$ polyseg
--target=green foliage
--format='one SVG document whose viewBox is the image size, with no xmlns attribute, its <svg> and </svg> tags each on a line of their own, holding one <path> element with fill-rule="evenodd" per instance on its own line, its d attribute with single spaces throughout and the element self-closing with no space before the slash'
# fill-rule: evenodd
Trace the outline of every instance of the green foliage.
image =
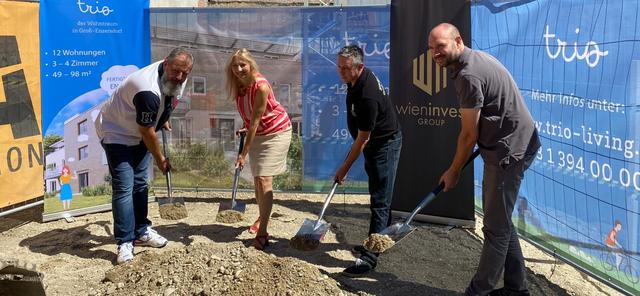
<svg viewBox="0 0 640 296">
<path fill-rule="evenodd" d="M 104 175 L 103 179 L 105 183 L 111 185 L 112 183 L 112 175 L 111 177 L 110 173 L 108 173 Z"/>
<path fill-rule="evenodd" d="M 287 157 L 288 165 L 288 171 L 285 173 L 274 177 L 273 182 L 273 188 L 281 190 L 302 190 L 302 142 L 300 136 L 294 133 L 292 136 L 292 140 L 289 149 Z"/>
<path fill-rule="evenodd" d="M 94 196 L 107 195 L 111 195 L 112 193 L 111 185 L 107 184 L 102 184 L 98 185 L 89 187 L 86 187 L 82 189 L 82 194 L 85 196 Z"/>
<path fill-rule="evenodd" d="M 44 198 L 46 199 L 50 198 L 54 198 L 57 194 L 57 192 L 53 191 L 55 192 L 45 192 L 44 194 Z"/>
<path fill-rule="evenodd" d="M 207 156 L 204 161 L 203 168 L 203 172 L 206 176 L 211 177 L 219 177 L 227 175 L 230 173 L 229 164 L 226 160 L 223 153 L 222 149 L 217 149 L 212 154 Z"/>
<path fill-rule="evenodd" d="M 205 144 L 196 143 L 189 145 L 182 149 L 171 149 L 169 157 L 172 168 L 176 171 L 180 171 L 201 170 L 209 157 L 211 153 Z"/>
<path fill-rule="evenodd" d="M 52 152 L 53 152 L 53 148 L 50 146 L 57 142 L 63 139 L 63 137 L 59 135 L 55 134 L 51 134 L 44 137 L 43 141 L 44 153 L 46 155 Z"/>
</svg>

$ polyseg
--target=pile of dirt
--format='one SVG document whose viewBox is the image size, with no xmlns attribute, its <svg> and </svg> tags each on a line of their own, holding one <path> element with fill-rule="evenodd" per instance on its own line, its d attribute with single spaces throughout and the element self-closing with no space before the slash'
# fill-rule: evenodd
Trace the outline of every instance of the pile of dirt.
<svg viewBox="0 0 640 296">
<path fill-rule="evenodd" d="M 311 237 L 307 237 L 302 235 L 295 235 L 289 242 L 290 246 L 298 250 L 304 251 L 308 251 L 316 249 L 319 245 L 320 241 Z"/>
<path fill-rule="evenodd" d="M 216 221 L 223 223 L 229 224 L 236 223 L 242 221 L 243 221 L 243 213 L 233 210 L 225 210 L 218 212 L 218 213 L 216 217 Z"/>
<path fill-rule="evenodd" d="M 161 219 L 173 220 L 177 220 L 187 218 L 188 214 L 186 208 L 183 204 L 179 203 L 168 203 L 160 206 L 159 209 Z"/>
<path fill-rule="evenodd" d="M 366 249 L 373 252 L 381 253 L 392 247 L 396 243 L 387 235 L 382 235 L 377 233 L 373 233 L 366 239 L 363 244 Z"/>
<path fill-rule="evenodd" d="M 244 247 L 239 241 L 225 246 L 199 243 L 183 248 L 172 249 L 165 252 L 149 251 L 136 255 L 133 262 L 115 267 L 107 272 L 101 284 L 89 290 L 89 295 L 239 295 L 259 295 L 266 292 L 270 295 L 355 295 L 341 289 L 337 282 L 319 271 L 316 267 L 297 259 L 289 257 L 282 258 L 249 248 Z"/>
</svg>

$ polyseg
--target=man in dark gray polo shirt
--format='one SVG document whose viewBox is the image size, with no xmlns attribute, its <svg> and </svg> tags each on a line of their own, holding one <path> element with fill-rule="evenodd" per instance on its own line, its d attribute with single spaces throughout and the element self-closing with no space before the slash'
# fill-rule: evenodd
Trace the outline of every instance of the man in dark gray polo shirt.
<svg viewBox="0 0 640 296">
<path fill-rule="evenodd" d="M 479 146 L 484 165 L 482 191 L 484 217 L 483 222 L 484 243 L 477 272 L 465 292 L 466 295 L 529 295 L 526 283 L 526 271 L 517 233 L 511 221 L 512 213 L 524 172 L 531 164 L 537 151 L 540 147 L 540 141 L 531 116 L 516 84 L 507 70 L 498 60 L 488 54 L 465 47 L 457 27 L 447 23 L 441 23 L 430 32 L 428 43 L 435 62 L 452 72 L 460 107 L 462 126 L 457 141 L 456 153 L 451 165 L 443 174 L 440 181 L 445 183 L 444 192 L 456 186 L 461 171 L 475 144 Z M 501 276 L 504 271 L 504 289 L 494 290 Z"/>
</svg>

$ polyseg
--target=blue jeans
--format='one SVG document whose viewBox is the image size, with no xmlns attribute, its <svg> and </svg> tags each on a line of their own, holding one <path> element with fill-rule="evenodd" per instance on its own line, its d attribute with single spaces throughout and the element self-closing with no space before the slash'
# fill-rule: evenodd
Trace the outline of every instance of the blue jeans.
<svg viewBox="0 0 640 296">
<path fill-rule="evenodd" d="M 387 141 L 383 143 L 377 143 L 365 146 L 363 152 L 365 164 L 365 170 L 368 176 L 371 216 L 369 230 L 369 234 L 378 233 L 384 229 L 391 225 L 391 205 L 393 194 L 396 172 L 400 156 L 402 144 L 402 134 L 399 130 Z M 376 266 L 378 253 L 362 252 L 361 258 L 371 264 L 374 268 Z"/>
<path fill-rule="evenodd" d="M 105 150 L 110 173 L 112 177 L 112 211 L 114 222 L 114 233 L 116 241 L 118 245 L 135 240 L 136 238 L 144 233 L 147 227 L 151 225 L 151 221 L 147 219 L 148 211 L 148 169 L 150 161 L 152 157 L 144 143 L 133 146 L 129 146 L 118 144 L 101 144 Z"/>
</svg>

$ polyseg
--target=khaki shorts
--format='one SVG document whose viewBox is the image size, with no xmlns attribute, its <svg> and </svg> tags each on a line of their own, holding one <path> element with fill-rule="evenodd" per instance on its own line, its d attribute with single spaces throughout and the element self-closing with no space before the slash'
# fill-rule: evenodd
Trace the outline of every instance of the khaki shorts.
<svg viewBox="0 0 640 296">
<path fill-rule="evenodd" d="M 253 177 L 262 176 L 273 176 L 281 174 L 285 172 L 287 168 L 287 156 L 292 136 L 291 127 L 281 132 L 273 134 L 260 136 L 256 135 L 249 149 L 249 161 Z"/>
</svg>

